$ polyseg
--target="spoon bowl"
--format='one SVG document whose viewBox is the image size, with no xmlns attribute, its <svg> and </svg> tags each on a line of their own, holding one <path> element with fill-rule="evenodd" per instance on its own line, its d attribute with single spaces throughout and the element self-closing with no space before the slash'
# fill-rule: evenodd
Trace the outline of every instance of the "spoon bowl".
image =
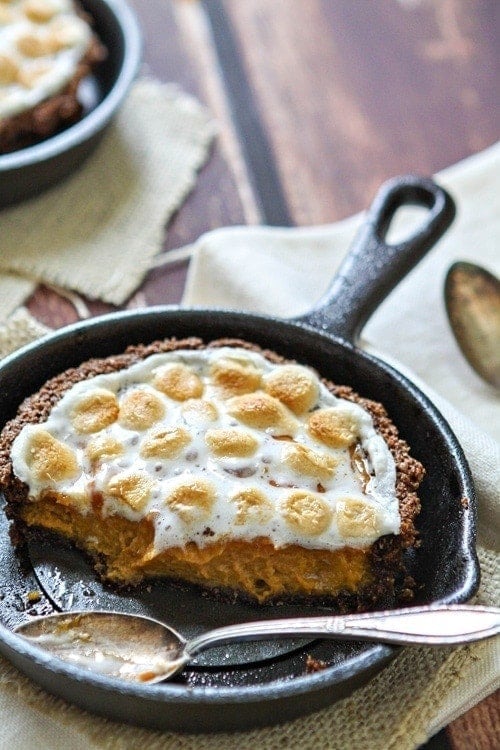
<svg viewBox="0 0 500 750">
<path fill-rule="evenodd" d="M 445 282 L 445 302 L 450 325 L 460 348 L 466 359 L 477 374 L 494 387 L 500 389 L 500 280 L 485 269 L 469 262 L 457 262 L 450 267 Z"/>
<path fill-rule="evenodd" d="M 102 611 L 60 613 L 34 619 L 15 628 L 17 633 L 51 654 L 75 665 L 112 677 L 143 683 L 154 683 L 172 678 L 205 649 L 239 641 L 304 636 L 319 638 L 375 641 L 403 645 L 456 645 L 491 637 L 500 634 L 500 609 L 465 605 L 428 606 L 398 609 L 372 613 L 294 618 L 251 622 L 214 629 L 188 641 L 172 628 L 156 620 L 144 616 Z"/>
</svg>

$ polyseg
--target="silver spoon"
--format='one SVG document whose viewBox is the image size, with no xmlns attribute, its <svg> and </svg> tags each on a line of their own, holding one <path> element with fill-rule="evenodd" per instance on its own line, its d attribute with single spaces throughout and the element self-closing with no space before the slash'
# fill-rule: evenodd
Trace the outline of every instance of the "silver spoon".
<svg viewBox="0 0 500 750">
<path fill-rule="evenodd" d="M 318 616 L 245 623 L 214 629 L 187 641 L 173 629 L 155 620 L 143 616 L 101 611 L 63 613 L 38 618 L 17 627 L 16 632 L 55 656 L 76 665 L 109 676 L 142 683 L 154 683 L 171 678 L 190 662 L 203 650 L 233 642 L 303 636 L 344 640 L 368 640 L 404 645 L 448 645 L 461 644 L 491 637 L 500 633 L 500 608 L 461 605 L 430 606 L 342 616 Z"/>
<path fill-rule="evenodd" d="M 500 281 L 492 274 L 477 265 L 466 262 L 457 262 L 451 266 L 447 274 L 444 291 L 446 308 L 452 330 L 463 354 L 473 369 L 488 383 L 500 389 Z"/>
</svg>

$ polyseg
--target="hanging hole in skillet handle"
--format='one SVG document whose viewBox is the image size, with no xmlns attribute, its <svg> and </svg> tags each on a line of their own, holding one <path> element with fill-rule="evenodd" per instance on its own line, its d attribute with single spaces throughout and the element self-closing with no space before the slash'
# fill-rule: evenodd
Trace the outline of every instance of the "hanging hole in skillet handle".
<svg viewBox="0 0 500 750">
<path fill-rule="evenodd" d="M 395 178 L 383 184 L 376 196 L 353 243 L 326 293 L 309 312 L 293 320 L 340 337 L 355 344 L 364 325 L 379 305 L 399 282 L 424 256 L 441 237 L 453 221 L 455 214 L 455 205 L 451 197 L 445 190 L 430 179 L 410 175 Z M 416 206 L 428 209 L 425 218 L 407 238 L 394 244 L 389 244 L 386 239 L 397 211 L 405 206 Z"/>
</svg>

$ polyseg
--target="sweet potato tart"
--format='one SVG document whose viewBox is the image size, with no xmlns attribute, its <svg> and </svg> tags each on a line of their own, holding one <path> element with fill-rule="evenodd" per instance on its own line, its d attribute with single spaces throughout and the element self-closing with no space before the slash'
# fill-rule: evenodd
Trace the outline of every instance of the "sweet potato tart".
<svg viewBox="0 0 500 750">
<path fill-rule="evenodd" d="M 204 587 L 220 595 L 246 598 L 259 603 L 301 599 L 327 601 L 344 609 L 370 608 L 399 593 L 410 596 L 402 565 L 404 550 L 418 544 L 414 522 L 420 507 L 416 492 L 425 470 L 412 456 L 381 404 L 360 397 L 348 387 L 325 381 L 313 370 L 242 341 L 224 340 L 207 343 L 195 338 L 130 347 L 123 355 L 91 360 L 48 381 L 38 392 L 26 400 L 0 435 L 0 482 L 13 523 L 12 539 L 19 544 L 35 531 L 48 530 L 68 539 L 91 556 L 100 577 L 120 585 L 134 585 L 150 578 L 166 578 Z"/>
<path fill-rule="evenodd" d="M 91 28 L 91 19 L 71 0 L 1 0 L 0 5 L 0 154 L 26 147 L 52 135 L 62 127 L 72 124 L 81 116 L 82 107 L 77 94 L 80 81 L 105 57 L 106 51 Z"/>
</svg>

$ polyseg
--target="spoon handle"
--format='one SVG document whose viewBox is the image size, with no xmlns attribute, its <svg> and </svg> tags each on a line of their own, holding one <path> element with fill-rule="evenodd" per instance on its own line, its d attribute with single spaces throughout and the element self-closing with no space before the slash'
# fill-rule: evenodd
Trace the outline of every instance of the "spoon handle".
<svg viewBox="0 0 500 750">
<path fill-rule="evenodd" d="M 428 606 L 349 615 L 307 617 L 244 623 L 215 629 L 189 641 L 186 645 L 186 650 L 191 657 L 206 649 L 232 642 L 302 636 L 336 639 L 366 640 L 405 645 L 448 645 L 461 644 L 491 637 L 500 633 L 500 608 L 460 605 L 439 606 Z"/>
</svg>

